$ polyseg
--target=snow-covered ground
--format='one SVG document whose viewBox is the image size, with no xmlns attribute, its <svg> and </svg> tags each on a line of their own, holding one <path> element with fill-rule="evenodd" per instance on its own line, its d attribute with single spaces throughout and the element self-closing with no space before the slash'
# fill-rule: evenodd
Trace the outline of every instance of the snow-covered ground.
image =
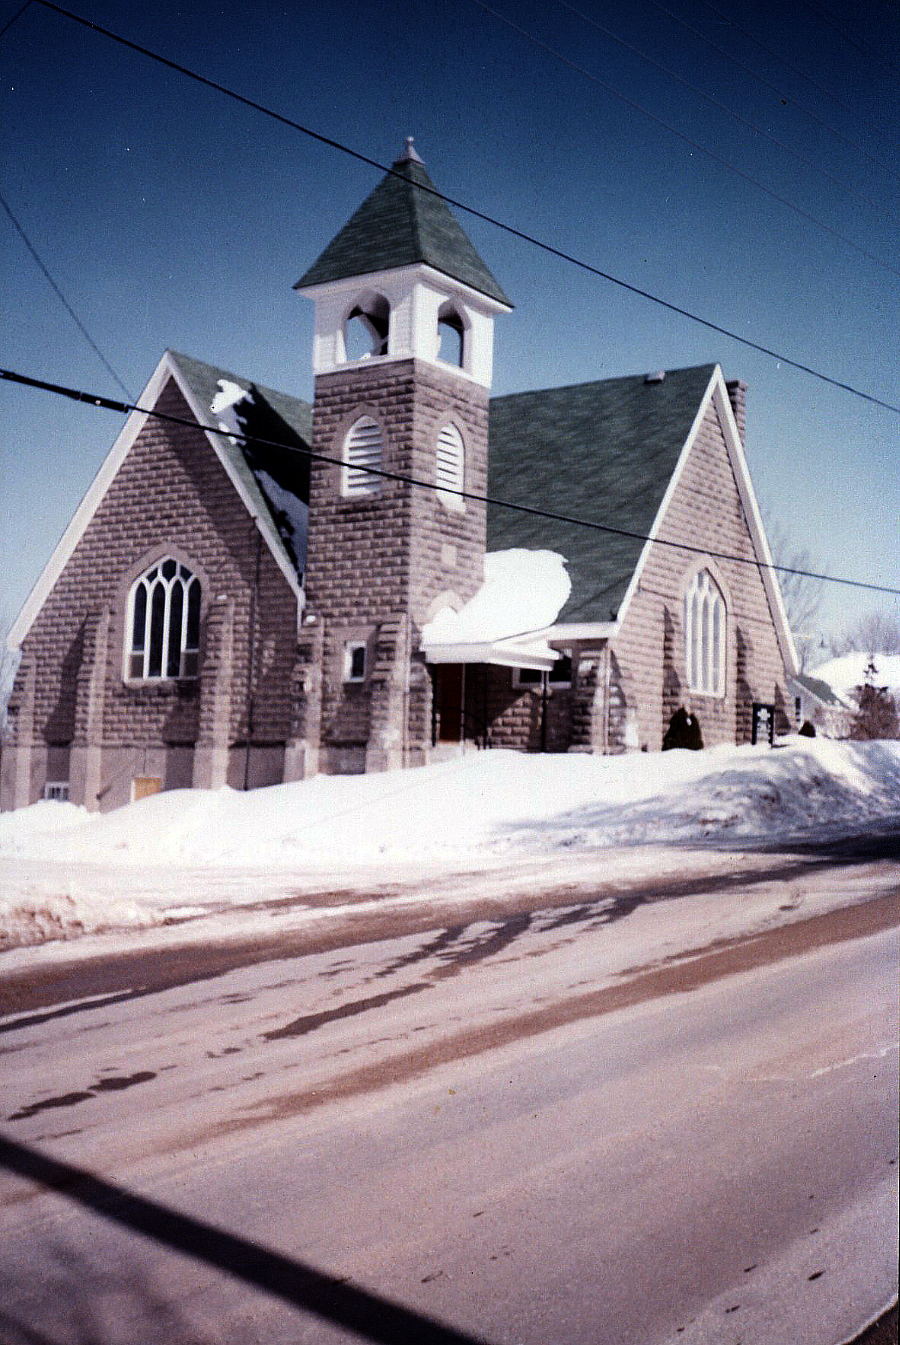
<svg viewBox="0 0 900 1345">
<path fill-rule="evenodd" d="M 685 845 L 787 841 L 798 836 L 900 821 L 900 742 L 854 743 L 788 738 L 778 748 L 731 747 L 602 758 L 585 755 L 531 756 L 502 751 L 478 752 L 420 770 L 363 776 L 327 777 L 245 793 L 230 790 L 165 792 L 106 815 L 92 815 L 74 805 L 46 802 L 0 817 L 0 948 L 109 928 L 165 924 L 215 905 L 247 905 L 278 893 L 378 884 L 416 871 L 435 879 L 465 870 L 535 860 L 561 864 L 571 855 L 638 844 Z"/>
</svg>

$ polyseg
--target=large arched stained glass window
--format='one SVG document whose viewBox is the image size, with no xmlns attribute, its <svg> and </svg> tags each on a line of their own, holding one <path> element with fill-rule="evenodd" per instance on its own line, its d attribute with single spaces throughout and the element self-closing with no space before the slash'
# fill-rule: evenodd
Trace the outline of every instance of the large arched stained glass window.
<svg viewBox="0 0 900 1345">
<path fill-rule="evenodd" d="M 152 566 L 134 583 L 130 594 L 127 633 L 127 674 L 132 679 L 160 680 L 196 677 L 198 673 L 201 589 L 199 581 L 186 566 L 169 557 Z"/>
<path fill-rule="evenodd" d="M 725 693 L 726 649 L 726 608 L 722 593 L 709 571 L 703 569 L 695 575 L 685 595 L 684 606 L 685 651 L 688 686 L 693 692 L 722 697 Z"/>
</svg>

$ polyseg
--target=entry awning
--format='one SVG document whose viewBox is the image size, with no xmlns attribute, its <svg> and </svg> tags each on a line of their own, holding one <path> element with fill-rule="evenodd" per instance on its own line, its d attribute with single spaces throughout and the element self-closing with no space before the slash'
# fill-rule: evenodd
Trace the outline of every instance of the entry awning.
<svg viewBox="0 0 900 1345">
<path fill-rule="evenodd" d="M 431 664 L 484 664 L 541 671 L 550 671 L 560 654 L 544 642 L 532 640 L 518 643 L 513 639 L 473 642 L 458 641 L 441 643 L 423 642 L 422 647 L 427 662 Z"/>
<path fill-rule="evenodd" d="M 484 555 L 484 582 L 476 594 L 460 607 L 448 602 L 423 627 L 420 645 L 428 663 L 487 664 L 548 672 L 560 655 L 548 645 L 546 636 L 569 596 L 571 585 L 564 558 L 552 551 L 512 549 Z"/>
</svg>

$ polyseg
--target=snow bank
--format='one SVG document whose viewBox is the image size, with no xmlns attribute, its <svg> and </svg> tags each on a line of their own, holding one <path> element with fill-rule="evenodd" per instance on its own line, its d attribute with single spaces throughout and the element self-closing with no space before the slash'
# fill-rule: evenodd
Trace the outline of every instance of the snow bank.
<svg viewBox="0 0 900 1345">
<path fill-rule="evenodd" d="M 479 752 L 418 770 L 363 776 L 326 777 L 244 793 L 229 790 L 164 792 L 100 817 L 68 804 L 44 803 L 0 816 L 0 842 L 5 894 L 0 897 L 0 947 L 108 928 L 165 922 L 185 914 L 184 901 L 245 905 L 260 896 L 260 881 L 243 881 L 243 871 L 260 869 L 286 889 L 319 873 L 323 882 L 348 883 L 356 869 L 389 881 L 403 864 L 436 875 L 499 860 L 532 860 L 636 843 L 779 842 L 804 834 L 900 822 L 900 743 L 856 743 L 790 738 L 779 747 L 731 747 L 602 758 L 584 755 L 530 756 L 504 751 Z"/>
<path fill-rule="evenodd" d="M 422 645 L 465 643 L 489 643 L 544 629 L 555 622 L 571 591 L 571 581 L 565 569 L 566 561 L 560 554 L 550 551 L 516 548 L 487 554 L 485 558 L 485 580 L 481 589 L 458 612 L 444 607 L 422 631 Z"/>
<path fill-rule="evenodd" d="M 855 688 L 865 682 L 866 669 L 870 661 L 874 661 L 876 672 L 874 682 L 877 687 L 886 686 L 894 696 L 900 696 L 900 654 L 870 654 L 855 651 L 830 660 L 811 672 L 810 676 L 823 680 L 837 693 L 853 703 L 851 694 Z"/>
</svg>

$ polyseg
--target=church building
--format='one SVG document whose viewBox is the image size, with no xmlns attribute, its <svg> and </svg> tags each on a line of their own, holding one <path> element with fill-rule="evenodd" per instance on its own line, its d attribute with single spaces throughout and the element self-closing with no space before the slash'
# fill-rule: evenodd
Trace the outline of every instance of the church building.
<svg viewBox="0 0 900 1345">
<path fill-rule="evenodd" d="M 167 350 L 13 626 L 9 642 L 21 653 L 2 753 L 0 808 L 16 808 L 47 796 L 108 810 L 161 789 L 264 786 L 325 773 L 354 773 L 420 765 L 470 749 L 611 753 L 660 749 L 677 716 L 698 726 L 704 744 L 741 743 L 788 727 L 786 686 L 797 662 L 744 454 L 744 386 L 713 364 L 491 398 L 494 324 L 512 305 L 439 194 L 410 140 L 400 159 L 295 285 L 315 306 L 313 404 Z"/>
</svg>

